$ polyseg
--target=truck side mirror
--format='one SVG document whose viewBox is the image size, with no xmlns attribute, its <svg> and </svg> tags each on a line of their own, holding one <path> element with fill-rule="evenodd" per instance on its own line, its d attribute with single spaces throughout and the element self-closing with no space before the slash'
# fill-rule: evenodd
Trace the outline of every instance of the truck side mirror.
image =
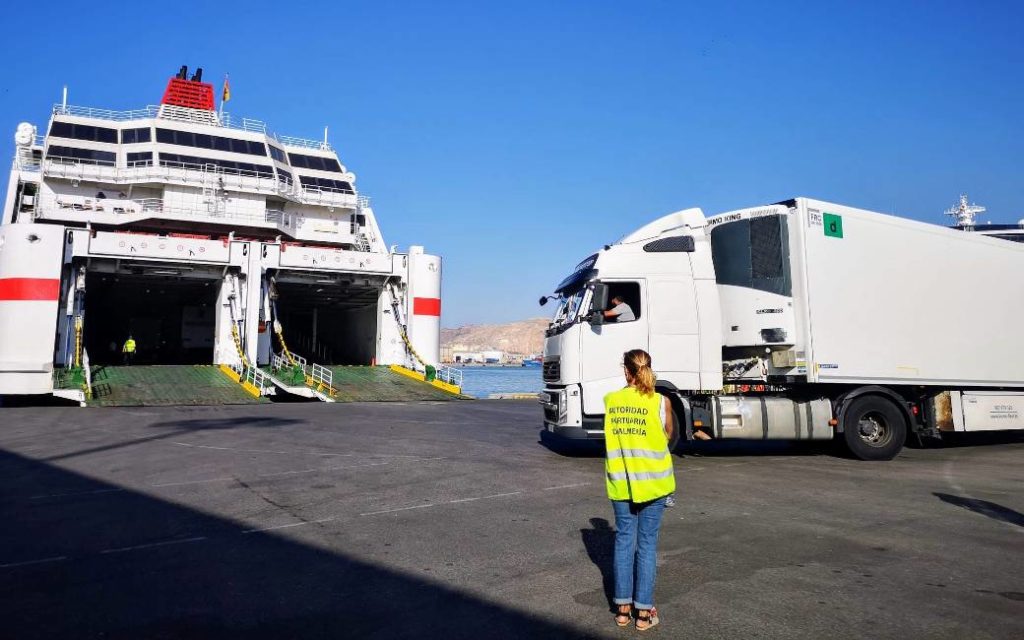
<svg viewBox="0 0 1024 640">
<path fill-rule="evenodd" d="M 590 313 L 588 319 L 589 323 L 594 326 L 599 326 L 604 324 L 604 311 L 608 304 L 608 286 L 602 283 L 595 283 L 593 287 L 591 299 Z"/>
</svg>

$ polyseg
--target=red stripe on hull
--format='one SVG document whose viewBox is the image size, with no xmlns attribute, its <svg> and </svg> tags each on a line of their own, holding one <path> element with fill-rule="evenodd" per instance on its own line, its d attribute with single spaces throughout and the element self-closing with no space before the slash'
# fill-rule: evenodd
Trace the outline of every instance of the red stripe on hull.
<svg viewBox="0 0 1024 640">
<path fill-rule="evenodd" d="M 417 298 L 413 300 L 413 315 L 437 316 L 441 316 L 441 300 L 438 298 Z"/>
<path fill-rule="evenodd" d="M 0 278 L 0 301 L 57 301 L 59 297 L 60 281 L 56 279 L 30 278 Z"/>
</svg>

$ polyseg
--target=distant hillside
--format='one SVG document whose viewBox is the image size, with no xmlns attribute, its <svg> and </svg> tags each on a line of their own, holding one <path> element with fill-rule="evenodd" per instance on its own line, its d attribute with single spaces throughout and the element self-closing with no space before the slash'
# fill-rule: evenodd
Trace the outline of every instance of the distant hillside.
<svg viewBox="0 0 1024 640">
<path fill-rule="evenodd" d="M 484 325 L 472 325 L 456 328 L 441 329 L 441 347 L 449 347 L 458 350 L 476 351 L 495 350 L 524 355 L 540 353 L 543 347 L 544 331 L 549 321 L 543 317 L 502 324 Z"/>
</svg>

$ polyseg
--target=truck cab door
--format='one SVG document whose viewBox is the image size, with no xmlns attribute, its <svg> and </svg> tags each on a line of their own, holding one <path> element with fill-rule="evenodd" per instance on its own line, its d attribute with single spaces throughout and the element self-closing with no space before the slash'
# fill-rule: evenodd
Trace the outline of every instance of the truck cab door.
<svg viewBox="0 0 1024 640">
<path fill-rule="evenodd" d="M 620 322 L 610 317 L 601 324 L 582 325 L 581 339 L 581 377 L 584 415 L 604 414 L 603 398 L 605 394 L 626 386 L 622 365 L 624 352 L 634 349 L 649 350 L 649 336 L 647 316 L 647 296 L 645 280 L 602 280 L 608 288 L 608 301 L 620 295 L 633 312 L 636 320 Z M 594 309 L 598 314 L 601 309 Z"/>
</svg>

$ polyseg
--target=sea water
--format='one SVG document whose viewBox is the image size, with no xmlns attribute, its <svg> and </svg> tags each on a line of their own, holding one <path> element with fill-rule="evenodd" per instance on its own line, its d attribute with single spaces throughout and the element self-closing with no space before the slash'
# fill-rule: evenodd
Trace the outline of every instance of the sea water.
<svg viewBox="0 0 1024 640">
<path fill-rule="evenodd" d="M 478 367 L 469 366 L 459 368 L 463 373 L 463 379 L 462 392 L 477 398 L 486 399 L 490 394 L 509 393 L 538 393 L 543 387 L 541 367 Z"/>
</svg>

